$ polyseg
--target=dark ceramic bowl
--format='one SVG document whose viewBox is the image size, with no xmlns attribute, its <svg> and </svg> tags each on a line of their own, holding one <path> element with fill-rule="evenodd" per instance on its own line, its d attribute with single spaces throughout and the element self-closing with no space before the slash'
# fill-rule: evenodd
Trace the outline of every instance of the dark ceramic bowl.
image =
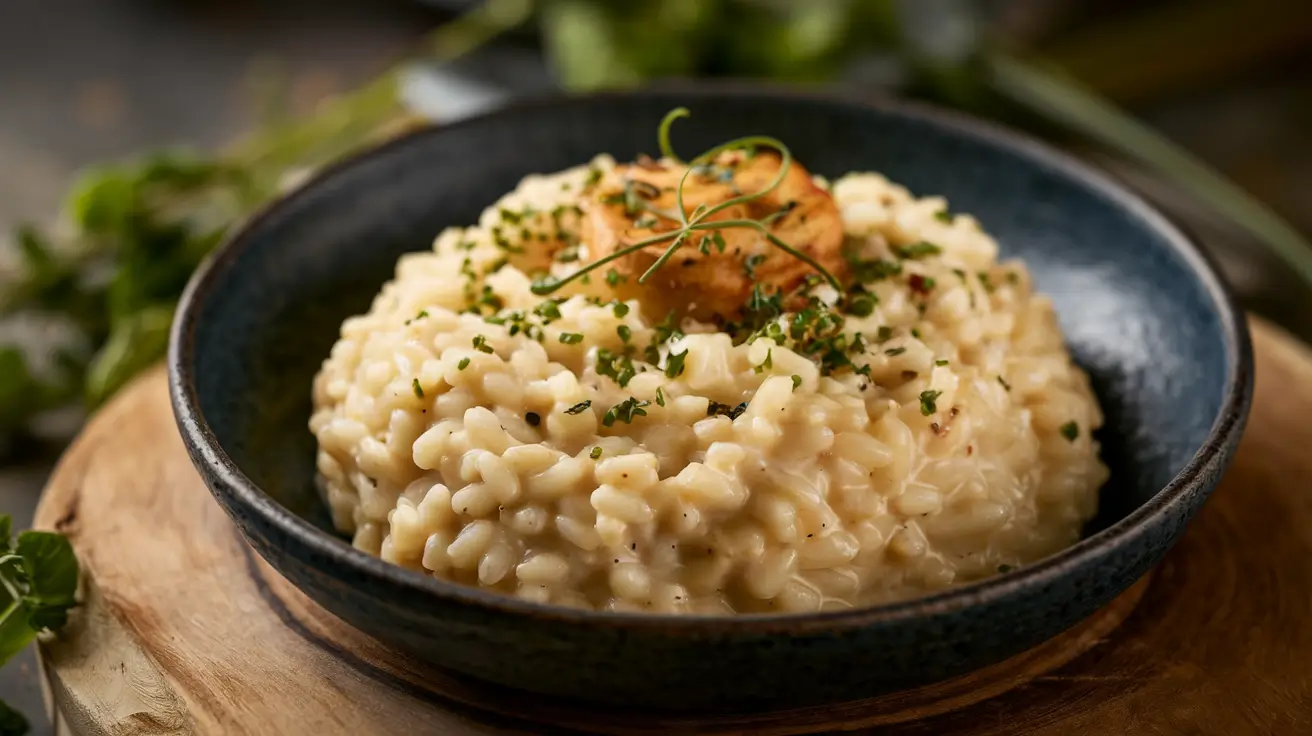
<svg viewBox="0 0 1312 736">
<path fill-rule="evenodd" d="M 253 218 L 193 279 L 181 303 L 169 353 L 169 380 L 178 425 L 198 471 L 255 549 L 294 584 L 342 619 L 423 661 L 497 683 L 541 693 L 655 708 L 701 708 L 843 699 L 934 681 L 1004 659 L 1064 631 L 1116 596 L 1162 557 L 1215 486 L 1239 438 L 1250 400 L 1252 368 L 1246 327 L 1216 273 L 1189 239 L 1138 198 L 1095 172 L 1031 140 L 963 117 L 903 104 L 862 104 L 762 89 L 698 86 L 527 103 L 461 123 L 415 133 L 337 166 Z M 878 170 L 916 192 L 945 194 L 955 210 L 975 214 L 1007 255 L 1026 259 L 1041 289 L 1053 297 L 1075 358 L 1090 374 L 1108 420 L 1099 436 L 1112 474 L 1102 493 L 1102 511 L 1078 545 L 1018 571 L 919 600 L 847 612 L 717 618 L 583 612 L 525 602 L 422 576 L 358 552 L 333 531 L 314 491 L 314 441 L 307 428 L 312 377 L 334 341 L 342 318 L 364 311 L 402 253 L 425 248 L 445 226 L 474 223 L 483 209 L 529 173 L 558 171 L 606 151 L 624 159 L 655 148 L 655 127 L 665 112 L 683 104 L 694 114 L 675 129 L 677 146 L 690 152 L 749 132 L 778 136 L 812 170 L 831 176 L 851 170 Z"/>
</svg>

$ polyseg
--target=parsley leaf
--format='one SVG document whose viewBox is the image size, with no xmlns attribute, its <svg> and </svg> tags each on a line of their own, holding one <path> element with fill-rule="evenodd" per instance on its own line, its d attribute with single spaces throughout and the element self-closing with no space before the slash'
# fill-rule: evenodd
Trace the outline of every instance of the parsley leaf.
<svg viewBox="0 0 1312 736">
<path fill-rule="evenodd" d="M 935 390 L 925 390 L 919 396 L 922 416 L 930 416 L 937 412 L 936 400 L 941 396 L 943 391 Z"/>
<path fill-rule="evenodd" d="M 558 302 L 554 300 L 548 300 L 540 303 L 533 309 L 533 313 L 542 318 L 544 324 L 548 324 L 552 321 L 560 319 L 562 315 L 558 307 Z"/>
<path fill-rule="evenodd" d="M 15 655 L 34 639 L 40 631 L 58 629 L 66 623 L 69 609 L 75 606 L 79 575 L 78 562 L 69 541 L 62 534 L 40 531 L 27 531 L 17 536 L 16 542 L 11 538 L 12 520 L 9 515 L 0 515 L 0 665 Z M 20 716 L 0 703 L 0 733 L 15 733 L 20 731 L 2 730 L 24 723 Z"/>
<path fill-rule="evenodd" d="M 865 293 L 857 295 L 853 298 L 847 309 L 850 314 L 859 317 L 868 317 L 873 313 L 876 302 L 876 297 L 872 294 Z"/>
<path fill-rule="evenodd" d="M 669 352 L 667 360 L 667 364 L 664 370 L 665 375 L 671 379 L 676 378 L 684 372 L 685 368 L 685 362 L 688 352 L 686 348 L 682 353 Z"/>
<path fill-rule="evenodd" d="M 637 417 L 648 415 L 644 407 L 650 406 L 650 402 L 640 400 L 635 397 L 631 397 L 612 407 L 606 413 L 603 418 L 603 425 L 610 428 L 617 420 L 629 424 Z"/>
<path fill-rule="evenodd" d="M 625 387 L 637 372 L 630 357 L 618 354 L 608 349 L 600 348 L 597 353 L 596 370 L 598 374 L 613 379 L 620 387 Z"/>
<path fill-rule="evenodd" d="M 939 254 L 943 251 L 938 245 L 924 241 L 920 241 L 909 245 L 896 247 L 893 251 L 901 258 L 911 260 L 915 260 Z"/>
<path fill-rule="evenodd" d="M 1076 422 L 1072 420 L 1061 426 L 1059 430 L 1062 436 L 1070 442 L 1074 442 L 1079 437 L 1080 431 L 1079 426 Z"/>
</svg>

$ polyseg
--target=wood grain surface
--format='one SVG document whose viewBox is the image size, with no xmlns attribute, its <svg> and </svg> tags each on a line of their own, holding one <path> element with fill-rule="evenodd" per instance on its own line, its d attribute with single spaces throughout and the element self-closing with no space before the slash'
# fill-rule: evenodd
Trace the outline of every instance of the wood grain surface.
<svg viewBox="0 0 1312 736">
<path fill-rule="evenodd" d="M 69 534 L 86 570 L 84 600 L 67 629 L 41 647 L 50 696 L 65 733 L 473 734 L 566 732 L 783 734 L 862 729 L 894 734 L 1312 734 L 1312 487 L 1312 352 L 1265 323 L 1255 322 L 1256 404 L 1233 468 L 1178 545 L 1153 574 L 1074 630 L 1036 649 L 983 671 L 931 687 L 850 703 L 769 713 L 684 717 L 581 707 L 509 691 L 422 667 L 335 619 L 286 583 L 241 541 L 192 468 L 174 428 L 162 370 L 146 375 L 99 414 L 63 459 L 38 509 L 37 525 Z"/>
</svg>

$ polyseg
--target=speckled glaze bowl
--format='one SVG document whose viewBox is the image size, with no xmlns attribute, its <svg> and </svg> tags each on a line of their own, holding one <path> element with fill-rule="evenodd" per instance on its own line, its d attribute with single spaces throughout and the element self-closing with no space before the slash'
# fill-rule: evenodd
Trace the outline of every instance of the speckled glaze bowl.
<svg viewBox="0 0 1312 736">
<path fill-rule="evenodd" d="M 1068 629 L 1125 589 L 1162 557 L 1212 490 L 1238 442 L 1250 402 L 1252 366 L 1246 327 L 1216 272 L 1187 237 L 1137 197 L 1079 163 L 1026 138 L 963 117 L 899 103 L 865 104 L 757 88 L 699 86 L 523 103 L 480 118 L 412 134 L 332 168 L 253 218 L 193 279 L 178 310 L 169 357 L 170 385 L 177 423 L 194 462 L 215 496 L 259 554 L 310 597 L 349 623 L 421 660 L 474 677 L 538 693 L 652 708 L 700 709 L 845 699 L 934 681 L 1002 660 Z M 527 173 L 559 171 L 605 151 L 624 159 L 655 148 L 654 131 L 664 112 L 683 104 L 694 113 L 676 132 L 681 149 L 693 151 L 750 132 L 782 138 L 811 170 L 831 177 L 850 170 L 878 170 L 917 193 L 943 193 L 955 211 L 973 213 L 1001 244 L 1004 256 L 1025 258 L 1041 290 L 1052 296 L 1076 360 L 1089 372 L 1108 419 L 1098 436 L 1113 474 L 1102 492 L 1102 509 L 1079 544 L 1032 566 L 920 600 L 846 612 L 714 618 L 584 612 L 535 604 L 422 576 L 358 552 L 333 531 L 314 489 L 314 441 L 307 428 L 311 380 L 345 317 L 365 310 L 403 252 L 425 249 L 445 226 L 468 224 Z"/>
</svg>

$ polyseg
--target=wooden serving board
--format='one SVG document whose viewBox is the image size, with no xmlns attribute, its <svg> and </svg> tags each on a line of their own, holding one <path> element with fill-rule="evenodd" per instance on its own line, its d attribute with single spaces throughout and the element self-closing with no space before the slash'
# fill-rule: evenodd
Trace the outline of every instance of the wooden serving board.
<svg viewBox="0 0 1312 736">
<path fill-rule="evenodd" d="M 1154 573 L 1073 631 L 1000 665 L 932 687 L 855 702 L 769 713 L 692 717 L 581 707 L 506 690 L 422 667 L 340 622 L 296 591 L 248 550 L 193 470 L 174 427 L 162 370 L 137 381 L 94 419 L 61 462 L 38 509 L 37 525 L 69 534 L 86 571 L 84 601 L 66 630 L 41 646 L 48 690 L 62 733 L 152 733 L 331 734 L 424 733 L 460 734 L 570 732 L 782 734 L 867 728 L 897 734 L 1312 734 L 1312 366 L 1312 351 L 1270 326 L 1254 321 L 1258 386 L 1249 428 L 1232 469 L 1181 541 Z"/>
</svg>

